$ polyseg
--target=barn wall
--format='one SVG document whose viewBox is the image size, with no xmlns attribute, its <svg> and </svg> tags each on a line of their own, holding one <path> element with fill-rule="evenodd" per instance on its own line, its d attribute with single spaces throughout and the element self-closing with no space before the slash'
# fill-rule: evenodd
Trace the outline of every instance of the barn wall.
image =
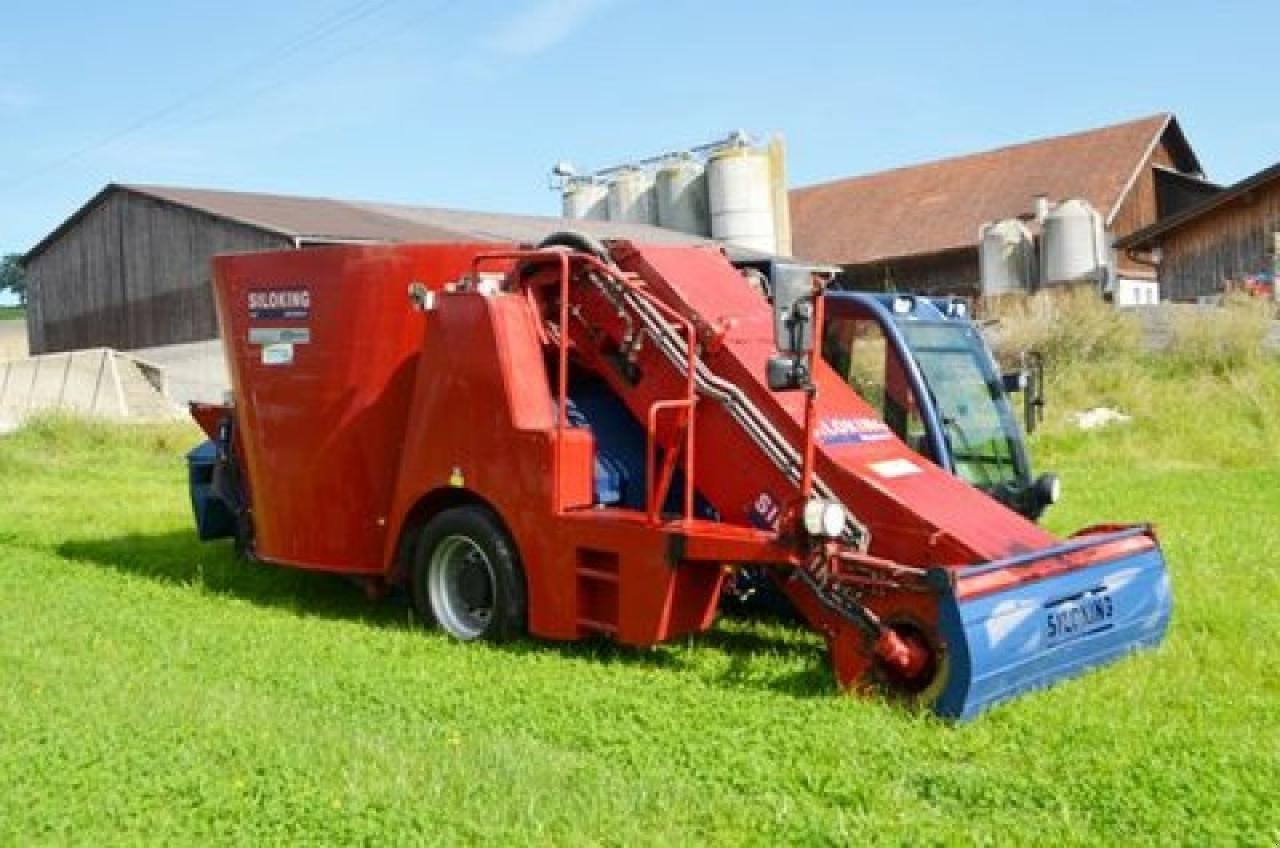
<svg viewBox="0 0 1280 848">
<path fill-rule="evenodd" d="M 1148 159 L 1143 165 L 1131 189 L 1120 205 L 1111 223 L 1111 228 L 1116 238 L 1120 238 L 1154 223 L 1158 217 L 1157 196 L 1155 184 L 1154 165 L 1158 164 L 1171 168 L 1175 167 L 1173 158 L 1164 142 L 1156 146 Z"/>
<path fill-rule="evenodd" d="M 1160 269 L 1162 296 L 1177 300 L 1192 300 L 1199 296 L 1221 293 L 1224 282 L 1274 270 L 1275 233 L 1280 232 L 1280 180 L 1275 180 L 1217 209 L 1207 212 L 1170 232 L 1161 239 L 1162 259 Z"/>
<path fill-rule="evenodd" d="M 1158 164 L 1171 168 L 1175 167 L 1174 160 L 1166 141 L 1162 140 L 1154 149 L 1142 167 L 1131 189 L 1118 208 L 1110 226 L 1111 233 L 1117 240 L 1156 222 L 1159 215 L 1154 166 Z M 1120 276 L 1135 278 L 1152 278 L 1156 275 L 1151 267 L 1135 262 L 1122 252 L 1116 254 L 1116 267 Z"/>
<path fill-rule="evenodd" d="M 29 260 L 27 268 L 31 288 L 29 320 L 32 354 L 101 346 L 130 349 L 216 338 L 217 330 L 210 280 L 210 258 L 217 253 L 289 247 L 291 242 L 283 237 L 118 189 L 109 193 L 39 254 Z"/>
<path fill-rule="evenodd" d="M 847 288 L 866 291 L 898 291 L 922 294 L 975 296 L 980 293 L 981 279 L 977 247 L 933 254 L 844 267 L 840 282 Z"/>
</svg>

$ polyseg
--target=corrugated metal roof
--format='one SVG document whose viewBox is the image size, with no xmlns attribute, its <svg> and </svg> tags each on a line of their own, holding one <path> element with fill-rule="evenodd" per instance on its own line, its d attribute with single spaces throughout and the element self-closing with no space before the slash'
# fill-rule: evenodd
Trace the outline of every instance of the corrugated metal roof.
<svg viewBox="0 0 1280 848">
<path fill-rule="evenodd" d="M 556 217 L 489 213 L 415 206 L 347 201 L 337 199 L 165 186 L 110 184 L 28 252 L 23 261 L 31 260 L 113 191 L 125 191 L 184 207 L 303 242 L 347 241 L 424 242 L 493 240 L 532 244 L 557 231 L 571 228 L 602 238 L 617 238 L 649 243 L 718 244 L 710 240 L 656 227 L 609 222 L 572 220 Z"/>
<path fill-rule="evenodd" d="M 556 231 L 573 229 L 601 238 L 626 239 L 640 242 L 670 244 L 714 243 L 710 240 L 672 230 L 643 225 L 601 221 L 573 220 L 558 217 L 505 214 L 387 204 L 360 203 L 352 205 L 364 210 L 398 220 L 445 231 L 472 239 L 491 239 L 535 243 Z"/>
<path fill-rule="evenodd" d="M 344 201 L 326 198 L 148 185 L 121 185 L 121 189 L 205 212 L 261 229 L 300 239 L 380 240 L 395 241 L 413 239 L 430 239 L 436 236 L 456 237 L 422 223 L 402 220 Z"/>
<path fill-rule="evenodd" d="M 1167 132 L 1184 171 L 1200 172 L 1200 166 L 1172 116 L 1167 113 L 1084 132 L 1029 142 L 1009 147 L 797 189 L 790 194 L 795 255 L 826 262 L 852 264 L 973 247 L 984 222 L 1031 213 L 1038 193 L 1055 200 L 1081 196 L 1110 218 L 1153 149 Z"/>
</svg>

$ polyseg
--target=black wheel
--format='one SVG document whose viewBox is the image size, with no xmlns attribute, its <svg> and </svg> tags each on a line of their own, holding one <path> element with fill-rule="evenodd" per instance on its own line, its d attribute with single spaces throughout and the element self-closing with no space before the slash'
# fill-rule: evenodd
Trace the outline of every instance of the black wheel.
<svg viewBox="0 0 1280 848">
<path fill-rule="evenodd" d="M 607 265 L 613 264 L 612 257 L 603 242 L 585 233 L 573 230 L 553 232 L 537 244 L 538 249 L 562 247 L 593 255 Z"/>
<path fill-rule="evenodd" d="M 433 518 L 421 531 L 415 552 L 411 587 L 414 606 L 425 621 L 433 623 L 458 640 L 508 641 L 523 634 L 526 626 L 526 593 L 524 576 L 515 547 L 491 511 L 479 506 L 464 506 L 446 510 Z"/>
</svg>

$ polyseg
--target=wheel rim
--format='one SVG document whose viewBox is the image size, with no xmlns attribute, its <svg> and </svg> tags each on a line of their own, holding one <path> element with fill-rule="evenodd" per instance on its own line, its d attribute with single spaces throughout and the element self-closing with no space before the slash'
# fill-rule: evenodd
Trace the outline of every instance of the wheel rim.
<svg viewBox="0 0 1280 848">
<path fill-rule="evenodd" d="M 495 572 L 487 555 L 472 538 L 453 534 L 441 540 L 433 550 L 429 566 L 429 594 L 432 610 L 438 622 L 450 634 L 462 640 L 471 640 L 483 635 L 493 617 L 496 593 Z"/>
</svg>

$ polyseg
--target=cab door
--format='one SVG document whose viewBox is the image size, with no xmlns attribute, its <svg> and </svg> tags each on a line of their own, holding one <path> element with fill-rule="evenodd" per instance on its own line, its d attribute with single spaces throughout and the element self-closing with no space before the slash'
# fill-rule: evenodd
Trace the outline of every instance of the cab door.
<svg viewBox="0 0 1280 848">
<path fill-rule="evenodd" d="M 949 450 L 937 426 L 934 404 L 914 359 L 908 355 L 896 326 L 877 301 L 861 293 L 828 293 L 822 353 L 825 360 L 866 402 L 873 406 L 894 433 L 920 455 L 949 471 L 954 471 Z"/>
</svg>

